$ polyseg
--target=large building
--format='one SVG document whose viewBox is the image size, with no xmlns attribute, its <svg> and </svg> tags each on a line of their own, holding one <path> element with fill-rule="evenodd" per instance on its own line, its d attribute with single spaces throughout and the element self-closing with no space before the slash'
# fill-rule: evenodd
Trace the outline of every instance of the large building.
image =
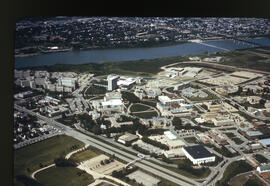
<svg viewBox="0 0 270 186">
<path fill-rule="evenodd" d="M 77 79 L 75 78 L 65 77 L 61 77 L 60 79 L 59 77 L 58 84 L 59 86 L 68 87 L 72 88 L 74 90 L 75 88 Z"/>
<path fill-rule="evenodd" d="M 265 147 L 270 147 L 270 138 L 265 139 L 259 140 L 260 143 Z"/>
<path fill-rule="evenodd" d="M 266 165 L 262 165 L 257 167 L 257 171 L 260 173 L 269 172 L 270 170 L 270 164 L 264 164 Z"/>
<path fill-rule="evenodd" d="M 136 141 L 139 137 L 136 135 L 128 133 L 127 133 L 123 135 L 118 138 L 118 142 L 119 142 L 125 145 L 129 146 L 132 142 Z"/>
<path fill-rule="evenodd" d="M 119 78 L 119 76 L 118 75 L 110 74 L 112 75 L 108 75 L 107 79 L 108 83 L 108 91 L 111 91 L 117 89 L 117 82 Z"/>
<path fill-rule="evenodd" d="M 195 145 L 193 146 L 183 147 L 182 150 L 186 156 L 194 165 L 197 164 L 212 162 L 216 161 L 215 160 L 215 156 L 211 153 L 202 145 Z"/>
</svg>

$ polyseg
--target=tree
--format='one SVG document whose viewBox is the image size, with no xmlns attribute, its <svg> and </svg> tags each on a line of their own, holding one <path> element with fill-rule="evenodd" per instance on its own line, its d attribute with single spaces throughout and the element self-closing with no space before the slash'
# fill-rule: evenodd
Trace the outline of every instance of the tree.
<svg viewBox="0 0 270 186">
<path fill-rule="evenodd" d="M 175 128 L 176 130 L 180 130 L 182 125 L 182 122 L 181 118 L 177 117 L 174 117 L 172 121 L 172 125 L 176 127 Z"/>
</svg>

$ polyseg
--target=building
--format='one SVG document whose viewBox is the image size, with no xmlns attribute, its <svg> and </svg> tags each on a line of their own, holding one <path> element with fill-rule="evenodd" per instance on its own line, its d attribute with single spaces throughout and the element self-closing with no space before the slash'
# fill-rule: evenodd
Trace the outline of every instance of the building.
<svg viewBox="0 0 270 186">
<path fill-rule="evenodd" d="M 263 134 L 262 132 L 255 130 L 247 130 L 241 129 L 243 130 L 238 130 L 238 132 L 248 139 L 251 140 L 259 139 L 262 138 Z"/>
<path fill-rule="evenodd" d="M 126 78 L 122 77 L 120 78 L 119 78 L 117 82 L 117 86 L 122 88 L 123 89 L 129 89 L 136 83 L 136 79 L 132 78 Z"/>
<path fill-rule="evenodd" d="M 215 156 L 211 153 L 202 145 L 196 145 L 192 146 L 184 147 L 182 149 L 184 153 L 189 160 L 193 162 L 194 165 L 197 164 L 212 162 L 216 161 L 215 160 Z"/>
<path fill-rule="evenodd" d="M 124 109 L 124 104 L 121 99 L 113 99 L 106 101 L 105 101 L 102 99 L 98 100 L 95 100 L 91 101 L 92 104 L 95 109 L 100 112 L 112 112 L 110 111 L 122 112 Z"/>
<path fill-rule="evenodd" d="M 174 86 L 174 90 L 182 90 L 187 88 L 190 87 L 190 83 L 188 82 L 184 82 L 184 83 Z"/>
<path fill-rule="evenodd" d="M 234 124 L 234 120 L 232 119 L 222 119 L 218 120 L 216 119 L 212 119 L 212 123 L 213 122 L 215 126 L 220 126 L 229 125 L 233 125 Z"/>
<path fill-rule="evenodd" d="M 45 96 L 44 100 L 47 102 L 52 103 L 58 105 L 60 102 L 60 100 L 54 98 L 49 96 Z"/>
<path fill-rule="evenodd" d="M 185 103 L 185 100 L 181 98 L 179 99 L 172 99 L 167 96 L 158 96 L 158 99 L 162 105 L 169 106 L 174 105 L 172 104 L 176 104 Z"/>
<path fill-rule="evenodd" d="M 77 79 L 75 78 L 66 77 L 62 77 L 58 79 L 58 85 L 59 87 L 63 87 L 63 92 L 64 90 L 64 88 L 71 88 L 71 91 L 75 90 Z M 66 89 L 67 92 L 70 92 L 70 89 Z"/>
<path fill-rule="evenodd" d="M 181 148 L 177 148 L 177 149 L 166 150 L 166 152 L 164 149 L 163 153 L 166 158 L 172 158 L 176 157 L 185 156 L 185 155 L 182 150 Z"/>
<path fill-rule="evenodd" d="M 211 112 L 220 112 L 222 108 L 222 104 L 221 103 L 211 102 L 204 102 L 204 105 L 206 105 L 208 110 Z"/>
<path fill-rule="evenodd" d="M 46 80 L 46 78 L 35 78 L 35 84 L 41 86 L 45 86 Z"/>
<path fill-rule="evenodd" d="M 270 147 L 270 138 L 265 139 L 259 140 L 259 143 L 263 144 L 261 145 L 265 147 Z"/>
<path fill-rule="evenodd" d="M 263 164 L 265 165 L 258 166 L 256 170 L 260 173 L 269 172 L 270 170 L 270 164 Z"/>
<path fill-rule="evenodd" d="M 117 82 L 119 78 L 119 76 L 118 75 L 110 74 L 112 75 L 108 75 L 107 79 L 108 83 L 108 91 L 111 91 L 117 89 L 118 85 L 117 87 Z"/>
<path fill-rule="evenodd" d="M 132 142 L 136 141 L 139 137 L 136 135 L 128 133 L 125 134 L 119 137 L 117 141 L 123 144 L 128 146 L 131 145 Z"/>
</svg>

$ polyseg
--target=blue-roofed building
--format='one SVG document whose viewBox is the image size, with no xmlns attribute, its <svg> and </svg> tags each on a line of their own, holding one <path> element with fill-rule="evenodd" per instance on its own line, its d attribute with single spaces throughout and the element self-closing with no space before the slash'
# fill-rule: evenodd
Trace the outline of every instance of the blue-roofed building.
<svg viewBox="0 0 270 186">
<path fill-rule="evenodd" d="M 260 143 L 265 147 L 270 147 L 270 138 L 266 138 L 266 139 L 259 140 Z"/>
</svg>

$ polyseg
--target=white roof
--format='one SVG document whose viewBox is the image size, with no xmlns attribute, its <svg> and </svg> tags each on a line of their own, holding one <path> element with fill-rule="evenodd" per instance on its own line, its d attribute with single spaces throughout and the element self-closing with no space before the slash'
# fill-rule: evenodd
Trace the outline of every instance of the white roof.
<svg viewBox="0 0 270 186">
<path fill-rule="evenodd" d="M 118 105 L 122 105 L 123 103 L 121 99 L 113 99 L 106 101 L 102 102 L 102 106 L 114 105 L 114 106 Z"/>
<path fill-rule="evenodd" d="M 129 85 L 135 82 L 136 80 L 132 78 L 129 78 L 125 79 L 120 79 L 117 81 L 117 85 Z"/>
<path fill-rule="evenodd" d="M 162 102 L 168 102 L 172 100 L 167 96 L 158 96 L 158 99 Z"/>
<path fill-rule="evenodd" d="M 177 138 L 173 133 L 172 135 L 171 131 L 165 131 L 164 134 L 171 140 L 177 139 Z"/>
<path fill-rule="evenodd" d="M 205 122 L 205 120 L 201 118 L 195 118 L 195 121 L 199 123 L 201 123 Z"/>
</svg>

